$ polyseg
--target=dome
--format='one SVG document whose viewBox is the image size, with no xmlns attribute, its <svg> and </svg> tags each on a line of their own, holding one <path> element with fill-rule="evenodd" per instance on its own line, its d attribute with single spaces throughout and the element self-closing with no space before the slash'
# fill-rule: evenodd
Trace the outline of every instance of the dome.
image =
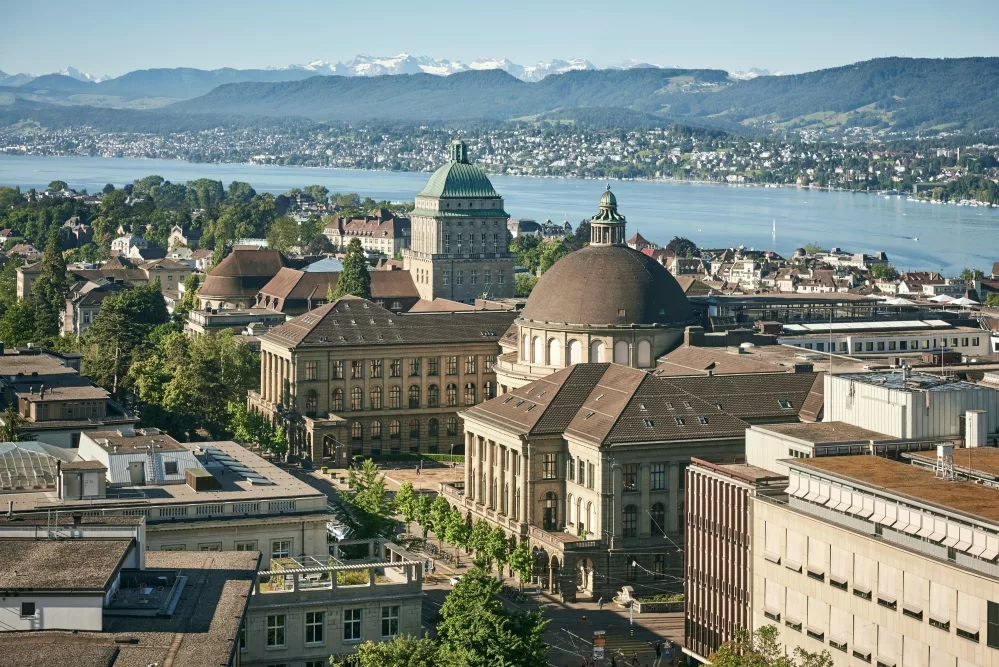
<svg viewBox="0 0 999 667">
<path fill-rule="evenodd" d="M 600 206 L 616 206 L 617 202 L 616 197 L 611 191 L 610 185 L 608 183 L 606 190 L 602 195 L 599 202 Z"/>
<path fill-rule="evenodd" d="M 562 258 L 538 280 L 521 315 L 523 320 L 596 326 L 636 324 L 641 325 L 680 325 L 692 319 L 692 311 L 685 294 L 673 276 L 660 264 L 648 256 L 627 247 L 613 245 L 597 246 L 591 245 Z"/>
<path fill-rule="evenodd" d="M 499 197 L 485 173 L 479 168 L 469 163 L 467 157 L 467 146 L 461 141 L 455 141 L 451 143 L 450 161 L 435 171 L 417 196 L 439 198 L 495 198 Z"/>
</svg>

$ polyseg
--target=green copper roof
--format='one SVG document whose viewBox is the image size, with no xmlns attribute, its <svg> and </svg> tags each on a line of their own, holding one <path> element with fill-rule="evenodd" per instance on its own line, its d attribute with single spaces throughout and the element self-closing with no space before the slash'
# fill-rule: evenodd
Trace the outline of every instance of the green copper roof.
<svg viewBox="0 0 999 667">
<path fill-rule="evenodd" d="M 598 212 L 590 219 L 591 224 L 625 223 L 625 217 L 618 213 L 616 198 L 610 189 L 610 185 L 608 185 L 606 190 L 603 194 L 600 199 Z"/>
<path fill-rule="evenodd" d="M 441 198 L 495 198 L 499 197 L 486 175 L 482 170 L 467 161 L 467 148 L 463 142 L 456 141 L 451 144 L 451 158 L 448 164 L 444 165 L 434 172 L 423 189 L 417 196 Z"/>
</svg>

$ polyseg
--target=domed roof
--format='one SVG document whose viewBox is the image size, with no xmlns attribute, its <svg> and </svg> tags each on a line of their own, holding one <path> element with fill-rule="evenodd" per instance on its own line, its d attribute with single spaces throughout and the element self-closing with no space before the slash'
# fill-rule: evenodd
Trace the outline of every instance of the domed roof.
<svg viewBox="0 0 999 667">
<path fill-rule="evenodd" d="M 449 162 L 436 170 L 432 175 L 423 189 L 417 196 L 440 198 L 498 198 L 499 194 L 495 190 L 485 173 L 479 168 L 469 163 L 467 157 L 467 146 L 461 141 L 454 141 L 451 146 L 451 158 Z"/>
<path fill-rule="evenodd" d="M 616 206 L 617 202 L 616 197 L 611 191 L 610 185 L 608 184 L 605 191 L 602 195 L 599 202 L 601 206 Z"/>
<path fill-rule="evenodd" d="M 660 264 L 650 257 L 630 248 L 612 245 L 596 246 L 591 245 L 562 258 L 538 280 L 521 315 L 525 320 L 595 326 L 636 324 L 643 325 L 664 324 L 682 324 L 692 319 L 692 310 L 685 294 L 673 276 Z"/>
</svg>

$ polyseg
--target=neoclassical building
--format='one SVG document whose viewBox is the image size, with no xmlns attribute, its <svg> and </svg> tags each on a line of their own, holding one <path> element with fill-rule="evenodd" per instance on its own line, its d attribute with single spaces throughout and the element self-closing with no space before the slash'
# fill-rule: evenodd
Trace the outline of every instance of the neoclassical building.
<svg viewBox="0 0 999 667">
<path fill-rule="evenodd" d="M 693 323 L 694 316 L 683 290 L 669 271 L 650 257 L 628 247 L 625 234 L 626 220 L 618 211 L 616 198 L 609 187 L 600 199 L 598 212 L 590 219 L 591 239 L 588 246 L 561 259 L 540 278 L 514 326 L 517 330 L 517 350 L 500 356 L 495 366 L 501 394 L 580 362 L 600 363 L 609 362 L 642 369 L 652 369 L 658 358 L 678 345 L 682 339 L 684 326 Z"/>
<path fill-rule="evenodd" d="M 443 298 L 470 304 L 480 297 L 500 298 L 513 296 L 515 256 L 509 252 L 508 214 L 504 209 L 504 202 L 483 171 L 469 162 L 466 143 L 456 140 L 450 145 L 450 161 L 435 171 L 415 200 L 415 208 L 411 214 L 412 228 L 409 248 L 403 250 L 404 269 L 411 273 L 421 299 Z"/>
</svg>

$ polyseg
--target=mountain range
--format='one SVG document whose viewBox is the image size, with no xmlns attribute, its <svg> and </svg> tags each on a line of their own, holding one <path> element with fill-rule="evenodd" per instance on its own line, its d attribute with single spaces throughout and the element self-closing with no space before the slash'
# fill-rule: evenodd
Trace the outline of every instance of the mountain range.
<svg viewBox="0 0 999 667">
<path fill-rule="evenodd" d="M 731 131 L 748 132 L 873 127 L 912 130 L 974 130 L 999 128 L 999 58 L 927 59 L 883 58 L 797 75 L 774 76 L 762 69 L 734 74 L 722 70 L 663 68 L 644 63 L 626 63 L 623 69 L 595 69 L 584 61 L 551 61 L 546 77 L 542 67 L 520 69 L 507 61 L 480 61 L 464 70 L 446 74 L 456 64 L 404 55 L 392 58 L 357 58 L 346 64 L 316 63 L 260 70 L 201 70 L 186 68 L 138 70 L 116 78 L 96 82 L 62 74 L 45 75 L 17 85 L 0 80 L 1 122 L 12 122 L 45 109 L 48 122 L 81 124 L 84 113 L 80 106 L 161 110 L 154 123 L 159 128 L 170 114 L 207 118 L 277 119 L 317 121 L 464 122 L 552 119 L 616 127 L 645 126 L 679 121 Z M 143 115 L 118 116 L 133 129 L 143 124 Z M 113 113 L 87 113 L 113 129 Z M 61 116 L 51 109 L 73 105 L 76 112 Z M 350 67 L 351 75 L 336 72 L 340 67 Z"/>
</svg>

